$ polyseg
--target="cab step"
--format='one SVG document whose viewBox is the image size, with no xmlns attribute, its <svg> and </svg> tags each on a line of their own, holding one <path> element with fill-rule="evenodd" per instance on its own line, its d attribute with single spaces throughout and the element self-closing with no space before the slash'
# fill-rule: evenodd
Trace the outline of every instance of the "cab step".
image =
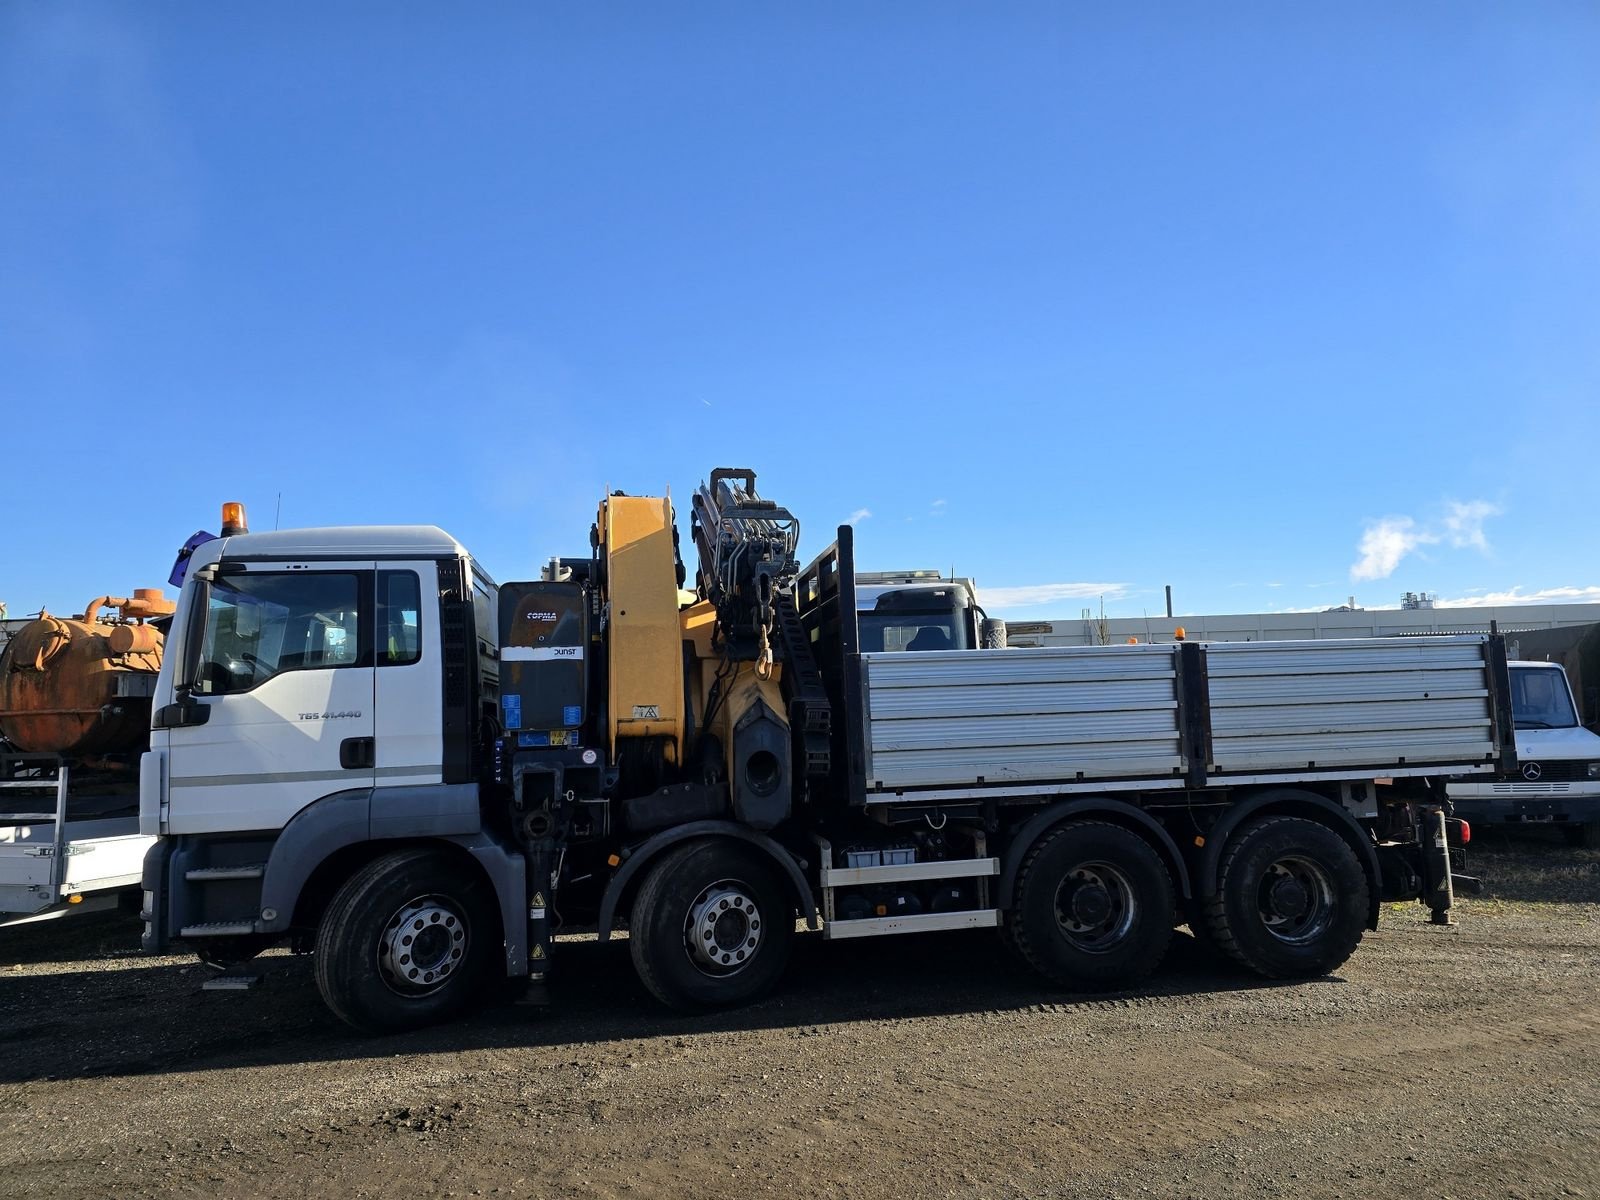
<svg viewBox="0 0 1600 1200">
<path fill-rule="evenodd" d="M 213 922 L 186 926 L 181 929 L 178 936 L 182 938 L 230 937 L 252 934 L 256 932 L 254 921 L 239 921 L 237 922 Z"/>
<path fill-rule="evenodd" d="M 252 989 L 261 983 L 263 977 L 257 973 L 241 974 L 222 974 L 207 980 L 201 986 L 202 991 L 246 991 Z"/>
</svg>

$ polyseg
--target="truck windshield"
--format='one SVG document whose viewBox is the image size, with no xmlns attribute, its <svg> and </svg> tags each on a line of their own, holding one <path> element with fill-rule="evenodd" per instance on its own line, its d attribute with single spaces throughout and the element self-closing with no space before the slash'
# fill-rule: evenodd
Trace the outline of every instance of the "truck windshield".
<svg viewBox="0 0 1600 1200">
<path fill-rule="evenodd" d="M 860 648 L 863 652 L 946 650 L 970 650 L 964 623 L 953 613 L 947 611 L 929 613 L 899 612 L 878 614 L 861 612 L 858 620 Z"/>
<path fill-rule="evenodd" d="M 1512 701 L 1515 726 L 1520 729 L 1573 728 L 1577 723 L 1564 673 L 1556 668 L 1513 668 L 1511 672 Z"/>
</svg>

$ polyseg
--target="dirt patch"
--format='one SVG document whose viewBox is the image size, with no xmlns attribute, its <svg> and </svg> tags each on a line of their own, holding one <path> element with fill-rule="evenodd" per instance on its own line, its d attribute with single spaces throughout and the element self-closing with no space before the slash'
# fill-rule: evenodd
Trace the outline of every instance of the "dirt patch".
<svg viewBox="0 0 1600 1200">
<path fill-rule="evenodd" d="M 0 1195 L 697 1196 L 1519 1196 L 1600 1195 L 1600 1077 L 1600 855 L 1540 838 L 1480 835 L 1473 866 L 1489 885 L 1449 929 L 1430 927 L 1420 906 L 1392 906 L 1337 978 L 1269 986 L 1222 965 L 1184 934 L 1148 990 L 1093 997 L 1048 992 L 982 934 L 831 944 L 802 938 L 782 994 L 743 1011 L 692 1020 L 662 1014 L 633 979 L 624 946 L 562 945 L 554 1010 L 491 1009 L 450 1027 L 398 1038 L 353 1038 L 320 1008 L 304 960 L 274 955 L 261 988 L 238 994 L 199 993 L 205 970 L 185 960 L 139 958 L 134 924 L 110 919 L 0 933 L 0 1013 L 8 1033 L 0 1073 Z"/>
</svg>

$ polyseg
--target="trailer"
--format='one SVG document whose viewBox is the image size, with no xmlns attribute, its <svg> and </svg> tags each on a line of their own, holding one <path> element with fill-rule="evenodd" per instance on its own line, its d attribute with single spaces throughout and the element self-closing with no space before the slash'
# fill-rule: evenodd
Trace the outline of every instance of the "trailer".
<svg viewBox="0 0 1600 1200">
<path fill-rule="evenodd" d="M 139 833 L 136 777 L 109 780 L 90 769 L 87 784 L 75 775 L 72 762 L 54 754 L 24 754 L 0 751 L 0 927 L 119 907 L 136 910 L 143 861 L 154 840 Z"/>
<path fill-rule="evenodd" d="M 800 925 L 837 939 L 991 927 L 1051 985 L 1073 989 L 1131 988 L 1157 968 L 1178 925 L 1263 976 L 1324 975 L 1346 961 L 1386 901 L 1421 901 L 1441 923 L 1463 885 L 1465 828 L 1447 814 L 1446 779 L 1496 773 L 1515 759 L 1504 643 L 1498 636 L 1341 642 L 1009 649 L 963 583 L 879 576 L 859 587 L 850 527 L 802 570 L 797 518 L 756 492 L 754 472 L 719 468 L 694 495 L 689 530 L 698 561 L 691 593 L 671 500 L 614 494 L 601 500 L 587 556 L 553 558 L 540 578 L 496 585 L 459 542 L 432 526 L 248 532 L 239 506 L 225 513 L 223 538 L 194 548 L 154 698 L 151 747 L 141 766 L 141 828 L 158 839 L 143 867 L 145 949 L 188 948 L 243 983 L 254 955 L 279 942 L 314 955 L 318 986 L 331 1011 L 360 1030 L 397 1030 L 447 1018 L 476 1000 L 494 975 L 525 981 L 527 1000 L 548 1000 L 561 936 L 587 930 L 605 942 L 623 929 L 641 982 L 662 1002 L 681 1011 L 744 1003 L 776 986 Z"/>
<path fill-rule="evenodd" d="M 7 622 L 0 648 L 0 926 L 136 903 L 143 859 L 154 840 L 138 831 L 138 761 L 148 745 L 149 705 L 161 659 L 165 619 L 174 609 L 158 589 L 139 589 L 127 597 L 97 596 L 78 617 L 60 618 L 44 612 L 25 620 Z"/>
</svg>

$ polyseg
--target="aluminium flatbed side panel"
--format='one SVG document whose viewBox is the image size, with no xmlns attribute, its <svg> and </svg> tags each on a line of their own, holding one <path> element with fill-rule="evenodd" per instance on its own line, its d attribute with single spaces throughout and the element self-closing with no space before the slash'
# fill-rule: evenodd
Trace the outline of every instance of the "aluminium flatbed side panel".
<svg viewBox="0 0 1600 1200">
<path fill-rule="evenodd" d="M 1205 647 L 1212 738 L 1211 773 L 1224 774 L 1336 767 L 1489 762 L 1495 755 L 1489 661 L 1485 636 L 1363 639 L 1281 643 L 1211 643 Z"/>
<path fill-rule="evenodd" d="M 1177 781 L 1185 768 L 1179 725 L 1176 649 L 1170 645 L 863 654 L 862 671 L 867 740 L 865 771 L 868 790 L 1058 779 L 1136 777 Z"/>
<path fill-rule="evenodd" d="M 1050 785 L 1045 791 L 1090 790 L 1098 786 L 1183 787 L 1189 767 L 1183 730 L 1202 726 L 1211 751 L 1203 765 L 1212 783 L 1270 775 L 1361 778 L 1392 771 L 1448 774 L 1484 768 L 1495 755 L 1488 638 L 1465 637 L 1191 645 L 1202 654 L 1206 686 L 1180 684 L 1180 647 L 1170 645 L 1071 647 L 862 655 L 862 706 L 866 724 L 865 787 L 876 800 L 927 796 L 932 791 Z M 1184 694 L 1207 697 L 1205 714 L 1183 712 Z"/>
</svg>

